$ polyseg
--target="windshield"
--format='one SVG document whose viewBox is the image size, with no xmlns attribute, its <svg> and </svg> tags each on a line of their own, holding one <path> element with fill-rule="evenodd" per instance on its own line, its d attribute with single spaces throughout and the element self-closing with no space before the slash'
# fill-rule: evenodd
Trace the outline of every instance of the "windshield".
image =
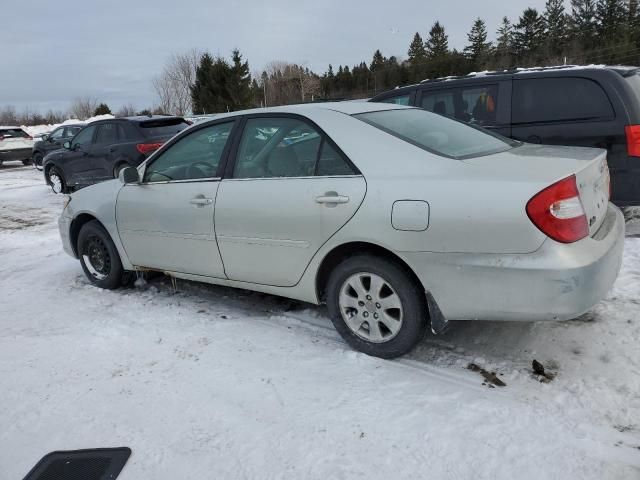
<svg viewBox="0 0 640 480">
<path fill-rule="evenodd" d="M 424 110 L 412 109 L 387 110 L 358 114 L 353 116 L 367 123 L 414 145 L 436 154 L 456 159 L 462 159 L 502 152 L 515 147 L 518 143 L 459 121 L 453 120 Z"/>
</svg>

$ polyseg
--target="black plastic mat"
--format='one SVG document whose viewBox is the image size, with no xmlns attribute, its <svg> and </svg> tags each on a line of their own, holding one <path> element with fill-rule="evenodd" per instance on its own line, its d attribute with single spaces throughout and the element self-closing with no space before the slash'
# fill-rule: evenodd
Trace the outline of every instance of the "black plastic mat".
<svg viewBox="0 0 640 480">
<path fill-rule="evenodd" d="M 127 446 L 117 448 L 103 448 L 52 452 L 44 456 L 26 476 L 23 480 L 113 480 L 117 478 L 129 458 L 131 451 Z"/>
</svg>

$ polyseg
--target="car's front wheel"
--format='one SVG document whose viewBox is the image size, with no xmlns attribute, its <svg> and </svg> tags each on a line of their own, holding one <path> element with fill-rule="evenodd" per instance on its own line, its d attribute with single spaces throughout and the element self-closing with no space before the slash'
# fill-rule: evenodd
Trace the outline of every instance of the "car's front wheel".
<svg viewBox="0 0 640 480">
<path fill-rule="evenodd" d="M 90 282 L 101 288 L 114 289 L 127 284 L 130 278 L 130 273 L 124 270 L 119 254 L 109 234 L 99 222 L 95 220 L 83 225 L 79 233 L 77 245 L 78 254 L 84 272 Z"/>
<path fill-rule="evenodd" d="M 53 192 L 57 194 L 64 193 L 66 190 L 66 184 L 65 179 L 61 171 L 56 167 L 51 167 L 46 173 L 47 182 L 51 187 Z"/>
<path fill-rule="evenodd" d="M 334 326 L 344 339 L 354 348 L 370 355 L 385 358 L 393 358 L 408 353 L 424 337 L 427 328 L 428 318 L 425 295 L 421 287 L 403 268 L 393 261 L 371 255 L 358 255 L 347 259 L 339 264 L 330 275 L 327 287 L 327 304 Z"/>
<path fill-rule="evenodd" d="M 32 163 L 32 161 L 29 157 L 28 159 L 23 159 L 22 162 L 24 166 L 28 165 Z"/>
</svg>

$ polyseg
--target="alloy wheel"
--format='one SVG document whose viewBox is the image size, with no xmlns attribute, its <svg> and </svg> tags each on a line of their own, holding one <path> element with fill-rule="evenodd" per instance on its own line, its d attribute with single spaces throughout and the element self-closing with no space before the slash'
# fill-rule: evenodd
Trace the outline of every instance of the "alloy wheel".
<svg viewBox="0 0 640 480">
<path fill-rule="evenodd" d="M 342 317 L 349 329 L 360 338 L 373 343 L 384 343 L 394 338 L 402 328 L 403 318 L 403 311 L 401 299 L 390 284 L 378 275 L 366 272 L 359 272 L 347 278 L 340 289 L 339 298 L 339 306 Z"/>
<path fill-rule="evenodd" d="M 51 185 L 52 190 L 57 194 L 62 193 L 62 185 L 63 185 L 61 176 L 55 172 L 54 172 L 49 175 L 49 178 Z"/>
</svg>

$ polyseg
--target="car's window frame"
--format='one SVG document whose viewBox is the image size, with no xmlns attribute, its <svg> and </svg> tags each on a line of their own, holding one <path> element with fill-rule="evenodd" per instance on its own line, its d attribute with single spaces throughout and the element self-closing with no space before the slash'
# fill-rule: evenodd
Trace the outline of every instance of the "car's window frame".
<svg viewBox="0 0 640 480">
<path fill-rule="evenodd" d="M 167 142 L 144 162 L 139 166 L 139 174 L 141 179 L 144 179 L 145 174 L 151 165 L 176 144 L 182 140 L 204 129 L 230 123 L 232 124 L 228 139 L 223 149 L 216 173 L 215 177 L 210 177 L 189 179 L 148 181 L 140 181 L 138 185 L 154 185 L 163 184 L 182 183 L 205 182 L 220 181 L 228 160 L 232 144 L 237 136 L 239 119 L 236 117 L 225 117 L 214 121 L 199 124 L 189 127 L 182 131 Z"/>
<path fill-rule="evenodd" d="M 49 134 L 48 138 L 55 139 L 62 139 L 67 137 L 64 137 L 64 132 L 66 128 L 61 126 L 57 128 Z M 59 131 L 62 132 L 59 137 L 54 137 L 54 134 Z"/>
<path fill-rule="evenodd" d="M 244 115 L 241 118 L 235 136 L 232 140 L 232 144 L 222 178 L 223 180 L 238 181 L 267 180 L 276 180 L 299 179 L 355 177 L 363 175 L 357 167 L 329 135 L 316 123 L 307 116 L 291 113 L 269 112 Z M 287 118 L 297 120 L 305 123 L 316 131 L 320 137 L 320 146 L 318 152 L 318 157 L 314 169 L 314 173 L 317 169 L 317 166 L 322 149 L 321 147 L 325 141 L 335 150 L 342 159 L 351 169 L 354 173 L 346 175 L 315 175 L 283 177 L 266 177 L 234 178 L 234 172 L 241 141 L 247 121 L 260 118 Z"/>
<path fill-rule="evenodd" d="M 512 99 L 515 100 L 517 83 L 524 82 L 551 80 L 581 80 L 595 84 L 603 94 L 610 108 L 611 112 L 610 116 L 587 117 L 570 119 L 542 120 L 516 121 L 514 113 L 514 108 L 515 102 L 512 101 L 510 106 L 511 110 L 511 124 L 514 128 L 521 127 L 543 125 L 551 125 L 594 122 L 609 122 L 615 120 L 617 116 L 615 107 L 611 97 L 602 83 L 596 79 L 588 76 L 570 75 L 523 76 L 517 79 L 514 74 L 512 86 Z"/>
</svg>

